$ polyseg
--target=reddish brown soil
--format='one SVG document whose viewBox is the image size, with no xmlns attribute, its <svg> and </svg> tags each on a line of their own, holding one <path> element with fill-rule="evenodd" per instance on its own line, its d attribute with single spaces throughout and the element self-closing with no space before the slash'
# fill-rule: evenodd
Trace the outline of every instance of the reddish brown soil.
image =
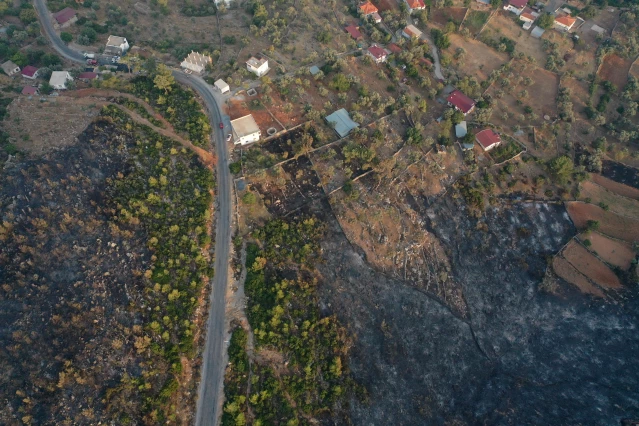
<svg viewBox="0 0 639 426">
<path fill-rule="evenodd" d="M 621 216 L 611 212 L 606 211 L 595 205 L 576 201 L 567 203 L 567 210 L 573 222 L 577 228 L 582 229 L 586 227 L 588 220 L 594 220 L 600 222 L 599 231 L 609 236 L 630 242 L 639 240 L 639 221 Z"/>
<path fill-rule="evenodd" d="M 590 181 L 586 181 L 580 184 L 580 199 L 590 198 L 591 203 L 599 205 L 602 203 L 608 206 L 609 210 L 611 211 L 630 218 L 639 219 L 639 201 L 618 195 Z"/>
<path fill-rule="evenodd" d="M 623 88 L 627 81 L 629 71 L 632 61 L 627 59 L 624 59 L 614 54 L 606 56 L 598 74 L 604 80 L 612 82 L 620 90 Z"/>
<path fill-rule="evenodd" d="M 597 174 L 592 174 L 591 177 L 592 181 L 601 186 L 619 195 L 634 199 L 639 201 L 639 189 L 634 188 L 630 186 L 616 182 L 601 175 Z"/>
<path fill-rule="evenodd" d="M 438 8 L 440 9 L 432 8 L 431 11 L 431 16 L 429 16 L 429 21 L 438 25 L 443 26 L 447 24 L 447 22 L 452 21 L 459 25 L 462 21 L 466 13 L 466 8 L 460 7 L 451 7 L 447 8 Z"/>
<path fill-rule="evenodd" d="M 553 270 L 557 275 L 575 286 L 584 293 L 591 294 L 601 298 L 605 297 L 604 292 L 589 282 L 587 278 L 574 268 L 570 263 L 560 256 L 556 256 L 553 260 Z"/>
<path fill-rule="evenodd" d="M 617 289 L 622 287 L 621 282 L 611 269 L 597 258 L 580 244 L 573 240 L 568 245 L 563 252 L 563 257 L 567 260 L 578 270 L 600 286 L 609 289 Z"/>
<path fill-rule="evenodd" d="M 376 2 L 376 5 L 380 11 L 397 10 L 399 10 L 399 6 L 397 0 L 380 0 Z"/>
<path fill-rule="evenodd" d="M 595 253 L 606 262 L 614 266 L 620 267 L 625 270 L 629 269 L 635 256 L 635 254 L 630 244 L 612 239 L 596 232 L 582 233 L 579 237 L 582 241 L 587 239 L 592 243 L 590 250 Z"/>
</svg>

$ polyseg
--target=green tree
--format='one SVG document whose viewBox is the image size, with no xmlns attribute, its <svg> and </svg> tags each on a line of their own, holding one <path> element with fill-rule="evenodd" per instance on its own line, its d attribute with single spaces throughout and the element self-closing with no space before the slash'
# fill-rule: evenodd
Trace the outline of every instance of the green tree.
<svg viewBox="0 0 639 426">
<path fill-rule="evenodd" d="M 73 39 L 73 35 L 67 32 L 63 32 L 60 34 L 60 38 L 67 44 L 70 43 Z"/>
<path fill-rule="evenodd" d="M 538 18 L 537 25 L 542 28 L 544 29 L 548 29 L 552 27 L 554 23 L 554 16 L 549 13 L 544 13 Z"/>
<path fill-rule="evenodd" d="M 30 8 L 26 9 L 22 9 L 19 14 L 19 20 L 26 25 L 30 24 L 31 22 L 35 22 L 37 19 L 37 15 L 34 9 L 33 8 Z"/>
<path fill-rule="evenodd" d="M 502 0 L 490 0 L 490 4 L 493 9 L 497 9 L 502 6 L 503 2 Z"/>
<path fill-rule="evenodd" d="M 351 84 L 347 77 L 343 74 L 339 72 L 334 78 L 330 85 L 332 88 L 340 92 L 345 92 L 349 90 Z"/>
<path fill-rule="evenodd" d="M 172 87 L 175 83 L 175 80 L 171 73 L 171 70 L 163 64 L 160 64 L 156 70 L 157 73 L 153 80 L 155 88 L 159 90 L 163 90 L 166 95 L 171 91 Z"/>
<path fill-rule="evenodd" d="M 431 31 L 431 35 L 433 39 L 434 44 L 440 49 L 447 49 L 450 45 L 450 41 L 448 36 L 441 31 L 437 29 L 432 29 Z"/>
<path fill-rule="evenodd" d="M 572 173 L 574 168 L 573 162 L 570 157 L 563 155 L 565 156 L 560 156 L 553 159 L 548 163 L 548 167 L 549 171 L 555 178 L 560 184 L 564 184 L 568 179 Z"/>
</svg>

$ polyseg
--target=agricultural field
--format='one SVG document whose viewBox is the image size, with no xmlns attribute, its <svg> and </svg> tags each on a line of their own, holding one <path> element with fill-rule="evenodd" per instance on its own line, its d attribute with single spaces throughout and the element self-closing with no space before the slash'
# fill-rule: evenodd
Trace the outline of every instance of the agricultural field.
<svg viewBox="0 0 639 426">
<path fill-rule="evenodd" d="M 589 250 L 591 251 L 607 263 L 613 266 L 619 267 L 623 270 L 629 270 L 632 265 L 633 260 L 638 256 L 629 243 L 608 237 L 598 232 L 594 232 L 583 233 L 578 235 L 583 245 L 586 241 L 590 241 Z"/>
<path fill-rule="evenodd" d="M 560 277 L 569 283 L 577 287 L 581 292 L 602 298 L 605 298 L 605 293 L 599 288 L 588 280 L 588 278 L 581 273 L 569 262 L 561 256 L 555 256 L 552 263 L 553 271 Z"/>
<path fill-rule="evenodd" d="M 429 23 L 431 23 L 438 27 L 443 28 L 448 22 L 452 22 L 456 25 L 456 29 L 460 25 L 466 14 L 467 8 L 459 7 L 445 7 L 443 8 L 435 8 L 431 9 L 431 13 L 429 17 Z"/>
<path fill-rule="evenodd" d="M 635 219 L 639 219 L 639 201 L 633 199 L 618 195 L 606 189 L 601 186 L 589 181 L 586 181 L 581 183 L 579 188 L 580 200 L 603 206 L 604 208 L 620 215 Z"/>
<path fill-rule="evenodd" d="M 585 229 L 588 225 L 589 220 L 599 222 L 598 231 L 611 237 L 620 239 L 631 243 L 635 241 L 639 241 L 639 220 L 627 218 L 605 210 L 595 205 L 581 202 L 567 202 L 567 210 L 573 222 L 578 229 Z"/>
<path fill-rule="evenodd" d="M 471 9 L 468 13 L 463 23 L 462 27 L 468 30 L 471 36 L 477 35 L 487 22 L 489 17 L 491 13 L 489 10 L 479 10 Z"/>
<path fill-rule="evenodd" d="M 605 56 L 603 63 L 597 73 L 598 77 L 605 81 L 609 81 L 615 85 L 618 90 L 622 90 L 628 80 L 628 74 L 633 60 L 623 58 L 615 54 Z"/>
<path fill-rule="evenodd" d="M 593 182 L 607 189 L 612 192 L 625 197 L 634 199 L 639 201 L 639 189 L 626 185 L 616 182 L 601 175 L 597 174 L 592 174 L 591 178 Z"/>
<path fill-rule="evenodd" d="M 561 253 L 564 258 L 579 271 L 599 286 L 607 290 L 614 289 L 620 289 L 622 286 L 620 280 L 607 265 L 599 260 L 579 243 L 574 240 L 567 245 Z"/>
<path fill-rule="evenodd" d="M 460 76 L 474 76 L 480 81 L 486 80 L 491 72 L 495 70 L 508 61 L 508 57 L 506 53 L 501 53 L 479 41 L 469 39 L 467 40 L 456 34 L 450 34 L 451 45 L 447 51 L 452 53 L 456 52 L 459 48 L 463 49 L 466 53 L 463 59 L 457 62 L 455 68 Z"/>
</svg>

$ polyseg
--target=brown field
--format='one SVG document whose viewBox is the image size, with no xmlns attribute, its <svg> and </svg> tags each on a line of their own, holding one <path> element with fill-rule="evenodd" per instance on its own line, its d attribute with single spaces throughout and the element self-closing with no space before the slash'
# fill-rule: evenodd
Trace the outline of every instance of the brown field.
<svg viewBox="0 0 639 426">
<path fill-rule="evenodd" d="M 588 220 L 594 220 L 600 222 L 599 231 L 603 234 L 629 242 L 639 241 L 639 221 L 632 219 L 623 217 L 611 212 L 606 211 L 595 205 L 576 201 L 567 203 L 567 210 L 573 222 L 577 228 L 582 229 L 586 227 Z"/>
<path fill-rule="evenodd" d="M 595 51 L 594 49 L 586 49 L 584 50 L 573 50 L 569 51 L 565 69 L 573 71 L 573 76 L 576 78 L 582 78 L 586 79 L 591 74 L 595 73 L 596 60 L 594 55 Z"/>
<path fill-rule="evenodd" d="M 517 44 L 515 50 L 535 59 L 538 65 L 543 66 L 546 60 L 546 55 L 541 46 L 541 40 L 531 36 L 529 32 L 525 31 L 513 21 L 512 16 L 515 16 L 509 12 L 499 12 L 494 16 L 481 34 L 482 37 L 489 36 L 494 39 L 498 39 L 504 37 L 511 39 Z"/>
<path fill-rule="evenodd" d="M 565 259 L 559 256 L 555 256 L 553 260 L 553 270 L 557 275 L 578 288 L 584 293 L 593 295 L 604 299 L 605 295 L 602 290 L 593 285 L 585 276 L 578 271 Z"/>
<path fill-rule="evenodd" d="M 597 258 L 580 244 L 573 240 L 567 246 L 562 253 L 563 257 L 569 262 L 578 270 L 600 286 L 609 289 L 618 289 L 622 287 L 621 282 L 611 269 Z"/>
<path fill-rule="evenodd" d="M 227 102 L 228 112 L 231 119 L 232 120 L 251 114 L 255 120 L 262 133 L 263 137 L 267 137 L 267 130 L 272 127 L 279 131 L 283 130 L 283 127 L 275 120 L 264 106 L 253 107 L 250 103 L 256 97 L 250 97 L 244 93 L 244 94 L 235 96 Z"/>
<path fill-rule="evenodd" d="M 581 241 L 588 240 L 592 243 L 589 249 L 595 253 L 606 262 L 614 266 L 620 267 L 624 270 L 628 270 L 631 266 L 632 262 L 636 255 L 630 244 L 609 238 L 597 232 L 591 232 L 589 233 L 582 233 L 579 237 Z"/>
<path fill-rule="evenodd" d="M 375 2 L 377 7 L 381 11 L 395 10 L 399 10 L 399 6 L 397 0 L 379 0 Z"/>
<path fill-rule="evenodd" d="M 467 53 L 463 62 L 458 68 L 459 73 L 463 76 L 467 75 L 476 77 L 480 82 L 486 79 L 491 72 L 499 67 L 503 64 L 508 61 L 508 54 L 498 52 L 490 47 L 479 41 L 469 39 L 467 40 L 460 36 L 455 34 L 450 34 L 451 47 L 448 50 L 448 52 L 454 52 L 460 47 L 464 49 Z"/>
<path fill-rule="evenodd" d="M 609 206 L 610 211 L 617 213 L 624 216 L 630 217 L 635 219 L 639 219 L 639 201 L 633 199 L 618 195 L 590 181 L 586 181 L 580 184 L 580 199 L 583 200 L 590 197 L 592 204 L 598 204 L 601 202 Z"/>
<path fill-rule="evenodd" d="M 599 70 L 598 74 L 600 78 L 611 82 L 621 91 L 627 82 L 628 75 L 632 61 L 631 60 L 622 58 L 615 54 L 613 54 L 605 57 L 602 65 Z"/>
<path fill-rule="evenodd" d="M 631 65 L 629 72 L 629 75 L 633 76 L 635 79 L 639 79 L 639 63 L 638 65 L 636 61 Z"/>
<path fill-rule="evenodd" d="M 450 21 L 452 21 L 458 25 L 461 23 L 466 13 L 467 8 L 459 7 L 446 7 L 444 8 L 431 8 L 431 14 L 429 17 L 429 23 L 432 23 L 442 27 L 446 25 Z"/>
<path fill-rule="evenodd" d="M 591 174 L 592 181 L 601 186 L 615 193 L 632 199 L 639 200 L 639 189 L 634 188 L 614 181 L 603 176 L 598 174 Z"/>
<path fill-rule="evenodd" d="M 573 103 L 573 109 L 575 116 L 583 119 L 587 118 L 584 112 L 589 99 L 588 86 L 587 82 L 564 76 L 561 81 L 562 86 L 568 87 L 572 93 L 571 99 Z"/>
</svg>

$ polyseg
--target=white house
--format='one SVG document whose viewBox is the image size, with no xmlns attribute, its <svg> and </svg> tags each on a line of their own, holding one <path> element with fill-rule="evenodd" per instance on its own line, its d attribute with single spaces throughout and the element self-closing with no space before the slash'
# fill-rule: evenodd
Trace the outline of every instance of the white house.
<svg viewBox="0 0 639 426">
<path fill-rule="evenodd" d="M 371 57 L 376 64 L 379 64 L 387 61 L 388 53 L 386 50 L 375 44 L 372 45 L 372 46 L 368 48 L 366 54 Z"/>
<path fill-rule="evenodd" d="M 411 13 L 414 11 L 423 10 L 426 8 L 424 0 L 403 0 L 406 5 L 408 9 L 409 13 Z"/>
<path fill-rule="evenodd" d="M 420 39 L 422 36 L 422 31 L 417 28 L 413 25 L 407 25 L 402 31 L 402 36 L 410 40 L 410 39 L 415 38 Z"/>
<path fill-rule="evenodd" d="M 564 16 L 559 16 L 555 17 L 554 25 L 555 29 L 566 32 L 570 31 L 576 22 L 576 18 L 574 18 L 568 15 L 562 15 Z"/>
<path fill-rule="evenodd" d="M 16 64 L 11 61 L 6 61 L 0 66 L 3 70 L 8 76 L 12 76 L 20 72 L 20 67 Z"/>
<path fill-rule="evenodd" d="M 110 35 L 107 41 L 106 46 L 104 53 L 112 55 L 121 55 L 125 53 L 129 50 L 129 45 L 126 38 L 117 36 Z"/>
<path fill-rule="evenodd" d="M 230 91 L 230 87 L 226 82 L 221 79 L 219 79 L 214 82 L 214 86 L 222 93 L 225 93 Z"/>
<path fill-rule="evenodd" d="M 261 132 L 253 116 L 249 114 L 243 117 L 231 121 L 234 144 L 239 145 L 245 145 L 259 140 L 261 136 Z"/>
<path fill-rule="evenodd" d="M 528 0 L 508 0 L 508 2 L 503 8 L 503 9 L 519 15 L 523 12 L 524 8 L 527 6 Z"/>
<path fill-rule="evenodd" d="M 246 63 L 248 71 L 249 71 L 260 77 L 264 75 L 269 71 L 268 60 L 265 58 L 258 59 L 252 56 Z"/>
<path fill-rule="evenodd" d="M 212 58 L 209 56 L 203 55 L 197 52 L 192 51 L 184 60 L 181 64 L 182 68 L 201 74 L 205 71 L 207 65 L 212 63 Z"/>
<path fill-rule="evenodd" d="M 54 89 L 59 90 L 63 90 L 67 88 L 66 85 L 67 81 L 74 81 L 70 74 L 66 71 L 53 71 L 51 75 L 49 83 Z"/>
<path fill-rule="evenodd" d="M 29 79 L 33 80 L 37 78 L 38 76 L 38 69 L 33 66 L 29 65 L 23 68 L 21 73 L 23 77 Z"/>
</svg>

